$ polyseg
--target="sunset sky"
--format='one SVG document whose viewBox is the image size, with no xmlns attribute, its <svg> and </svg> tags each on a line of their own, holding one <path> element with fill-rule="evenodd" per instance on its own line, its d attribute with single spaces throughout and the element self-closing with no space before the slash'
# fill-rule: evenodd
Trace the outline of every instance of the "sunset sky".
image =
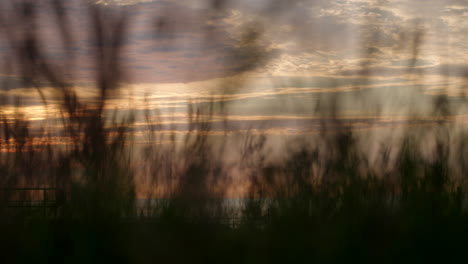
<svg viewBox="0 0 468 264">
<path fill-rule="evenodd" d="M 98 2 L 104 9 L 129 11 L 127 33 L 121 57 L 124 71 L 120 90 L 112 96 L 106 106 L 109 110 L 120 109 L 122 113 L 132 111 L 137 114 L 136 131 L 143 130 L 147 122 L 140 115 L 146 110 L 158 109 L 158 116 L 152 122 L 156 124 L 174 124 L 171 129 L 186 131 L 188 104 L 197 107 L 210 103 L 223 101 L 225 108 L 211 119 L 214 123 L 228 119 L 227 128 L 231 131 L 258 129 L 275 134 L 296 134 L 316 131 L 319 116 L 318 112 L 329 99 L 339 97 L 340 115 L 358 128 L 368 128 L 403 124 L 409 115 L 416 115 L 426 121 L 431 118 L 435 95 L 448 94 L 457 120 L 464 120 L 465 109 L 463 98 L 468 67 L 464 59 L 468 51 L 467 26 L 468 4 L 461 0 L 414 0 L 410 1 L 362 0 L 307 0 L 279 1 L 255 0 L 219 1 L 216 11 L 203 0 L 179 1 L 160 0 L 150 1 L 111 0 Z M 69 15 L 74 57 L 72 64 L 57 36 L 60 29 L 55 20 L 50 18 L 48 8 L 42 8 L 36 23 L 42 47 L 48 54 L 47 59 L 73 83 L 80 98 L 91 98 L 96 93 L 91 82 L 95 69 L 93 62 L 93 44 L 89 38 L 90 25 L 81 1 L 65 1 Z M 45 84 L 41 89 L 47 99 L 47 109 L 36 89 L 26 87 L 20 82 L 13 62 L 4 67 L 3 82 L 9 86 L 0 92 L 8 98 L 3 104 L 3 112 L 15 113 L 15 96 L 21 97 L 22 111 L 29 120 L 36 122 L 58 118 L 59 101 L 55 96 L 54 89 Z M 11 5 L 5 3 L 2 8 L 4 20 L 13 30 L 14 38 L 20 38 L 25 26 L 24 19 L 10 10 Z M 0 54 L 7 63 L 11 50 L 8 41 L 1 41 Z M 116 21 L 115 13 L 110 12 L 102 19 L 111 26 Z"/>
</svg>

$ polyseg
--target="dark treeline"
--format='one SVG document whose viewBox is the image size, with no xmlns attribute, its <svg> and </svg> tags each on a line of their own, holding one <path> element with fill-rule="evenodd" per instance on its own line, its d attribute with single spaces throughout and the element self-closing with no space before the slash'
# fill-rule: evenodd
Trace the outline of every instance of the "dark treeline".
<svg viewBox="0 0 468 264">
<path fill-rule="evenodd" d="M 228 116 L 229 99 L 203 103 L 187 101 L 188 131 L 178 142 L 176 133 L 163 136 L 155 124 L 161 109 L 149 109 L 142 113 L 127 112 L 123 114 L 108 105 L 109 100 L 117 98 L 128 80 L 122 56 L 131 23 L 139 7 L 101 5 L 91 1 L 19 0 L 0 3 L 0 32 L 2 44 L 2 92 L 20 87 L 34 90 L 46 112 L 56 111 L 55 117 L 34 124 L 21 112 L 28 103 L 26 97 L 0 93 L 1 134 L 0 139 L 0 260 L 4 263 L 297 263 L 304 261 L 322 263 L 365 262 L 406 263 L 468 261 L 464 248 L 468 241 L 468 214 L 465 176 L 468 168 L 465 148 L 468 136 L 458 131 L 450 120 L 453 110 L 446 96 L 434 96 L 432 121 L 423 126 L 407 126 L 385 136 L 391 139 L 371 150 L 369 132 L 352 129 L 340 115 L 341 94 L 319 98 L 319 106 L 310 108 L 310 113 L 322 117 L 316 133 L 289 138 L 280 158 L 270 158 L 269 136 L 248 132 L 228 140 L 227 119 L 217 122 L 221 135 L 211 136 L 214 116 Z M 232 51 L 226 62 L 241 72 L 260 67 L 273 55 L 261 48 L 262 27 L 249 24 L 243 28 L 238 49 Z M 77 64 L 79 49 L 75 42 L 81 33 L 91 47 L 87 50 L 93 70 L 91 76 L 80 75 Z M 137 146 L 132 143 L 132 128 L 137 118 L 147 120 L 147 142 L 166 141 L 170 143 Z M 220 83 L 221 94 L 226 96 L 242 86 L 246 80 L 240 77 L 233 82 Z M 154 34 L 167 34 L 171 24 L 162 18 L 154 17 Z M 232 178 L 232 165 L 225 161 L 226 156 L 235 152 L 240 157 L 236 167 L 243 180 Z M 75 79 L 86 79 L 92 90 L 91 97 L 81 96 Z M 210 16 L 229 7 L 229 1 L 210 1 Z M 277 15 L 287 7 L 280 1 L 270 1 L 267 11 Z M 227 194 L 234 184 L 242 184 L 244 191 L 234 199 Z M 46 33 L 55 35 L 54 45 L 60 46 L 56 54 L 51 54 L 47 44 L 52 40 Z M 87 27 L 79 26 L 69 10 L 77 10 Z M 44 201 L 43 191 L 18 188 L 47 188 L 50 201 Z M 46 32 L 40 28 L 44 17 L 53 22 Z M 418 57 L 416 33 L 413 56 Z M 139 185 L 145 185 L 144 198 L 139 191 Z M 35 200 L 37 208 L 30 205 Z"/>
</svg>

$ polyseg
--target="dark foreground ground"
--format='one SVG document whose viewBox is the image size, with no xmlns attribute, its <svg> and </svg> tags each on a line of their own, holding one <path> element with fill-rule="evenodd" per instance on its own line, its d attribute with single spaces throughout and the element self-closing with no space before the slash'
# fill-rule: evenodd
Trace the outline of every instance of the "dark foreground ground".
<svg viewBox="0 0 468 264">
<path fill-rule="evenodd" d="M 233 221 L 226 221 L 227 211 L 194 203 L 169 202 L 159 208 L 153 215 L 119 216 L 109 211 L 96 211 L 91 207 L 84 211 L 63 211 L 61 216 L 44 216 L 42 211 L 36 214 L 31 212 L 23 215 L 5 215 L 0 221 L 0 248 L 2 263 L 302 263 L 306 262 L 313 263 L 464 263 L 468 261 L 468 213 L 462 206 L 462 197 L 456 192 L 437 192 L 421 189 L 415 190 L 394 200 L 382 199 L 384 193 L 375 187 L 369 188 L 368 182 L 356 183 L 353 188 L 342 190 L 338 195 L 328 195 L 317 193 L 304 197 L 263 201 L 259 199 L 246 201 L 241 216 Z"/>
</svg>

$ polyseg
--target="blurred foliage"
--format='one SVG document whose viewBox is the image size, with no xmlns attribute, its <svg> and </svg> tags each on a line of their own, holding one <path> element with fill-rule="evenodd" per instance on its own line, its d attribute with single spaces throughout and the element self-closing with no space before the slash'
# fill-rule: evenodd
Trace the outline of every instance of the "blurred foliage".
<svg viewBox="0 0 468 264">
<path fill-rule="evenodd" d="M 1 196 L 0 213 L 0 258 L 3 263 L 205 263 L 209 262 L 242 263 L 296 263 L 305 261 L 322 263 L 365 262 L 401 263 L 430 262 L 462 262 L 468 260 L 464 247 L 468 241 L 468 213 L 466 199 L 466 155 L 464 149 L 468 135 L 451 137 L 452 125 L 443 121 L 450 113 L 450 104 L 445 96 L 434 99 L 434 115 L 441 117 L 440 122 L 430 127 L 410 129 L 403 132 L 399 143 L 380 147 L 372 163 L 359 140 L 365 140 L 366 134 L 349 128 L 339 117 L 339 94 L 321 102 L 315 113 L 323 116 L 320 133 L 289 141 L 282 160 L 270 161 L 266 135 L 248 133 L 240 137 L 239 149 L 230 149 L 226 143 L 214 140 L 205 134 L 210 130 L 214 113 L 226 113 L 226 103 L 221 100 L 204 104 L 188 104 L 189 130 L 180 147 L 175 144 L 145 146 L 138 168 L 133 165 L 131 142 L 128 138 L 134 115 L 123 116 L 104 110 L 108 99 L 119 92 L 121 75 L 125 72 L 120 57 L 130 15 L 125 9 L 111 9 L 85 1 L 92 27 L 88 38 L 93 42 L 96 74 L 94 85 L 96 99 L 89 101 L 80 98 L 68 78 L 73 67 L 51 63 L 44 54 L 36 30 L 37 9 L 45 5 L 57 21 L 57 32 L 69 53 L 65 64 L 73 61 L 72 36 L 67 28 L 71 23 L 62 1 L 33 1 L 21 0 L 1 7 L 11 9 L 23 26 L 13 25 L 0 17 L 0 25 L 3 36 L 17 50 L 9 59 L 16 62 L 24 86 L 36 89 L 47 105 L 41 83 L 47 82 L 62 101 L 61 136 L 71 141 L 63 146 L 51 145 L 49 139 L 55 133 L 49 126 L 35 132 L 19 112 L 13 115 L 2 112 L 0 151 Z M 258 46 L 261 30 L 250 25 L 242 36 L 243 49 L 235 51 L 233 59 L 240 58 L 242 71 L 255 68 L 267 59 Z M 223 160 L 225 153 L 240 152 L 242 173 L 247 179 L 248 193 L 240 199 L 226 198 L 226 193 L 232 182 L 229 167 Z M 11 208 L 12 201 L 38 200 L 31 191 L 18 194 L 16 189 L 23 186 L 54 187 L 53 206 L 35 208 Z M 144 206 L 139 205 L 136 193 L 136 169 L 149 176 L 153 192 L 149 193 Z M 222 10 L 228 3 L 211 0 L 213 10 Z M 151 139 L 158 137 L 158 128 L 148 123 Z M 157 110 L 147 110 L 145 116 L 158 115 Z M 240 77 L 235 85 L 243 84 Z M 22 104 L 18 98 L 17 109 Z M 226 83 L 222 88 L 231 89 Z M 5 102 L 13 98 L 1 98 Z"/>
</svg>

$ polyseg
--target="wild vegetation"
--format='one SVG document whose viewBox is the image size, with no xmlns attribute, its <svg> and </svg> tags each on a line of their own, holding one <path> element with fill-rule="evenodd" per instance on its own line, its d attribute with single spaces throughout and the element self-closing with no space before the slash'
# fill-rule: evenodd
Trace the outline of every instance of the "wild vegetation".
<svg viewBox="0 0 468 264">
<path fill-rule="evenodd" d="M 59 101 L 57 117 L 33 124 L 22 113 L 24 97 L 1 93 L 0 180 L 1 193 L 0 216 L 0 254 L 3 263 L 210 263 L 296 263 L 306 261 L 321 263 L 364 262 L 404 263 L 427 262 L 458 262 L 468 260 L 464 247 L 468 241 L 468 211 L 466 197 L 467 154 L 465 148 L 468 137 L 450 119 L 452 109 L 446 96 L 434 96 L 432 121 L 419 126 L 404 126 L 390 131 L 388 138 L 371 153 L 365 142 L 370 132 L 353 129 L 340 115 L 340 93 L 320 99 L 321 105 L 312 113 L 321 119 L 317 132 L 288 139 L 282 158 L 269 158 L 269 135 L 250 132 L 230 136 L 226 120 L 214 122 L 214 116 L 227 116 L 229 101 L 187 102 L 188 131 L 180 141 L 175 133 L 159 133 L 162 128 L 156 121 L 161 109 L 148 109 L 143 114 L 129 111 L 124 114 L 107 106 L 107 102 L 125 88 L 121 54 L 127 32 L 127 25 L 132 18 L 131 8 L 113 7 L 83 1 L 83 9 L 91 26 L 86 33 L 91 41 L 94 75 L 91 84 L 93 97 L 82 98 L 73 79 L 75 54 L 72 31 L 74 20 L 69 14 L 66 0 L 34 1 L 23 0 L 0 4 L 3 13 L 0 19 L 1 40 L 11 49 L 3 58 L 5 76 L 2 91 L 18 86 L 36 90 L 46 110 L 54 107 L 48 100 Z M 258 32 L 247 26 L 242 43 L 242 56 L 237 49 L 232 62 L 245 71 L 260 66 L 268 57 L 258 49 Z M 43 11 L 58 22 L 52 30 L 59 39 L 63 58 L 58 61 L 52 60 L 38 28 Z M 136 118 L 146 119 L 148 142 L 166 141 L 170 143 L 139 146 L 133 143 L 133 129 Z M 227 193 L 237 181 L 233 178 L 231 164 L 226 161 L 227 152 L 240 155 L 237 167 L 244 187 L 234 198 Z M 240 76 L 235 83 L 221 83 L 226 92 L 241 88 L 244 81 Z M 212 1 L 212 10 L 222 10 L 224 1 Z M 18 188 L 47 188 L 52 190 L 22 190 Z M 220 134 L 210 135 L 215 123 Z M 146 192 L 138 192 L 142 181 Z M 34 208 L 30 201 L 39 201 Z M 46 191 L 49 201 L 43 199 Z"/>
</svg>

